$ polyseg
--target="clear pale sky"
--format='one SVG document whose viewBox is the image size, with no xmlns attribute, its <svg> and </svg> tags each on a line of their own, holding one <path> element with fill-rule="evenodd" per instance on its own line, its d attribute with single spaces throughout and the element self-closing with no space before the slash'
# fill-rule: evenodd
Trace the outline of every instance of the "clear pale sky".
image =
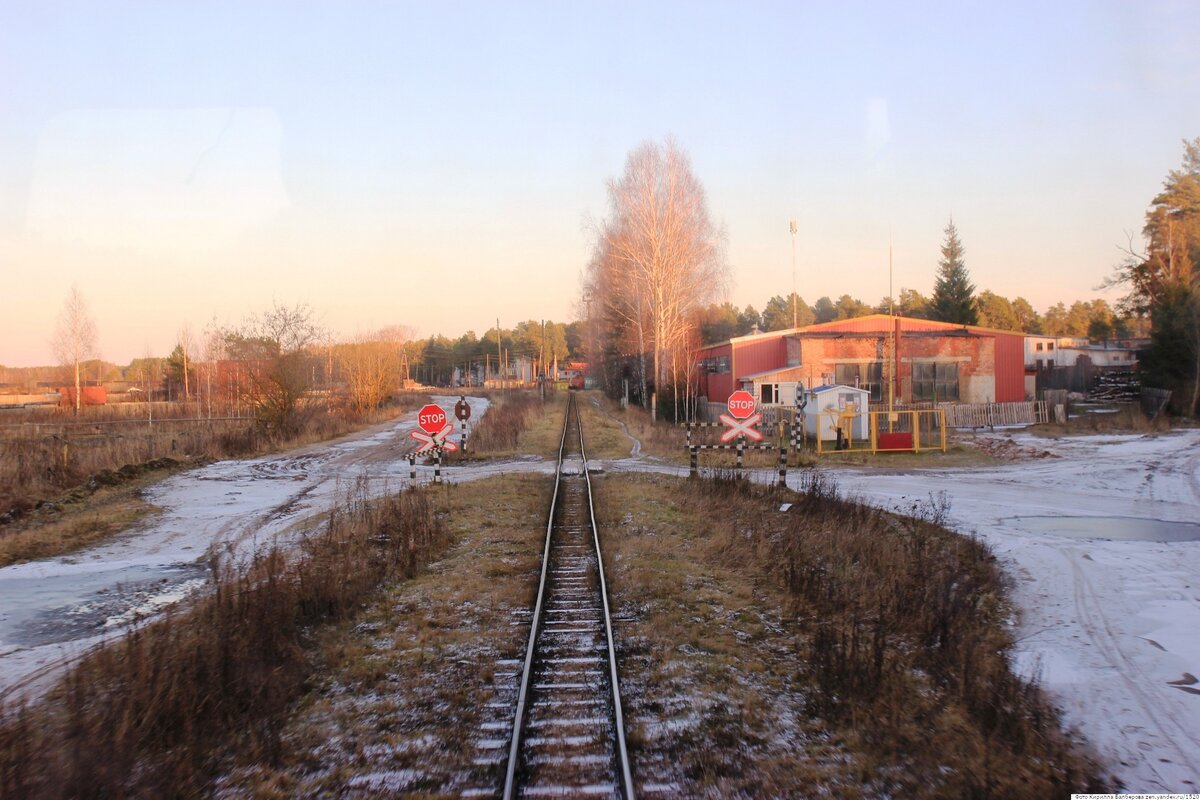
<svg viewBox="0 0 1200 800">
<path fill-rule="evenodd" d="M 944 227 L 953 214 L 976 286 L 1045 307 L 1055 302 L 1118 296 L 1095 288 L 1113 268 L 1169 170 L 1180 166 L 1183 140 L 1200 136 L 1200 9 L 1193 3 L 704 3 L 30 2 L 0 4 L 0 365 L 53 364 L 49 340 L 70 285 L 77 284 L 93 309 L 102 356 L 121 365 L 142 354 L 167 355 L 182 325 L 233 324 L 273 303 L 309 303 L 327 327 L 344 337 L 395 323 L 450 336 L 530 319 L 572 319 L 590 246 L 588 223 L 607 214 L 605 181 L 621 172 L 626 154 L 642 141 L 675 135 L 706 188 L 711 212 L 727 228 L 733 303 L 758 307 L 792 288 L 790 218 L 798 219 L 798 291 L 807 300 L 849 293 L 872 304 L 888 293 L 888 237 L 894 242 L 894 286 L 931 292 Z"/>
</svg>

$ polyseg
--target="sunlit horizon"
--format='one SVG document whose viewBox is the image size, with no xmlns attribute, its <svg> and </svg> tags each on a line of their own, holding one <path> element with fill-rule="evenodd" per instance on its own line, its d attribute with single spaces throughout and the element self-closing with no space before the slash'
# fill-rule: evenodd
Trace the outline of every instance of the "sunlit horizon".
<svg viewBox="0 0 1200 800">
<path fill-rule="evenodd" d="M 579 312 L 580 277 L 591 253 L 593 224 L 608 213 L 606 181 L 619 175 L 630 149 L 674 135 L 704 186 L 712 217 L 726 229 L 734 306 L 756 308 L 793 290 L 790 219 L 798 220 L 795 290 L 809 303 L 848 294 L 873 306 L 888 293 L 890 247 L 893 287 L 931 294 L 945 226 L 952 215 L 964 245 L 966 266 L 977 289 L 1029 300 L 1040 313 L 1059 301 L 1121 298 L 1120 290 L 1099 290 L 1130 244 L 1138 248 L 1145 210 L 1181 156 L 1181 141 L 1200 135 L 1200 57 L 1200 20 L 1185 3 L 1132 6 L 1116 3 L 956 8 L 653 5 L 308 7 L 112 4 L 10 9 L 0 39 L 0 62 L 9 76 L 0 105 L 0 254 L 5 286 L 0 317 L 0 366 L 51 366 L 54 323 L 71 286 L 77 284 L 95 317 L 101 358 L 117 364 L 171 353 L 182 327 L 233 326 L 274 304 L 307 304 L 339 340 L 395 324 L 452 338 L 532 319 L 571 321 Z"/>
</svg>

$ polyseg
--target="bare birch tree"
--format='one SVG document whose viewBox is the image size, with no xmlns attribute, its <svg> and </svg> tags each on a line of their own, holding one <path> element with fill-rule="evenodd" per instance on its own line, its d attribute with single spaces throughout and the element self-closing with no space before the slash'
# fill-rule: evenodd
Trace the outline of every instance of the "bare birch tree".
<svg viewBox="0 0 1200 800">
<path fill-rule="evenodd" d="M 79 414 L 82 404 L 81 379 L 81 366 L 84 361 L 98 356 L 96 327 L 85 300 L 77 285 L 73 283 L 58 319 L 52 345 L 56 357 L 62 365 L 73 368 L 74 380 L 74 397 L 75 413 Z"/>
<path fill-rule="evenodd" d="M 624 325 L 636 338 L 644 401 L 656 413 L 656 397 L 647 397 L 646 355 L 651 354 L 655 395 L 666 384 L 670 349 L 686 340 L 694 311 L 723 293 L 728 281 L 728 268 L 724 256 L 724 233 L 711 221 L 704 189 L 692 170 L 689 158 L 670 137 L 663 145 L 647 141 L 629 154 L 622 177 L 609 181 L 610 216 L 599 227 L 594 255 L 589 267 L 586 290 L 599 300 L 611 320 Z"/>
<path fill-rule="evenodd" d="M 351 406 L 357 414 L 365 414 L 380 406 L 390 393 L 399 388 L 402 376 L 401 357 L 404 342 L 409 338 L 398 328 L 389 328 L 370 335 L 357 336 L 353 341 L 336 347 L 337 357 L 347 389 Z"/>
</svg>

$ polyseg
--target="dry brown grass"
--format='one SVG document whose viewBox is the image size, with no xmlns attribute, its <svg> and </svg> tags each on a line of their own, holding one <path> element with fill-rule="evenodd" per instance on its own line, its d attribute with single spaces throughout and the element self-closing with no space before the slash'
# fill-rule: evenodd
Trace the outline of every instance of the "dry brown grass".
<svg viewBox="0 0 1200 800">
<path fill-rule="evenodd" d="M 251 417 L 236 419 L 204 419 L 197 416 L 195 404 L 156 404 L 152 421 L 128 411 L 138 405 L 86 408 L 79 417 L 59 410 L 32 410 L 6 415 L 0 428 L 0 510 L 7 511 L 11 505 L 23 508 L 32 502 L 77 485 L 93 474 L 166 457 L 184 460 L 191 458 L 218 458 L 259 454 L 330 439 L 391 418 L 428 400 L 427 394 L 400 395 L 384 408 L 369 415 L 351 415 L 317 407 L 304 428 L 288 439 L 266 436 Z"/>
<path fill-rule="evenodd" d="M 227 747 L 269 763 L 280 750 L 279 729 L 284 710 L 301 693 L 314 665 L 307 653 L 314 626 L 348 617 L 382 582 L 411 576 L 446 546 L 446 535 L 426 494 L 417 489 L 369 502 L 364 493 L 351 497 L 330 515 L 322 529 L 309 536 L 295 558 L 275 548 L 261 553 L 247 565 L 215 565 L 215 590 L 188 611 L 175 613 L 84 659 L 49 700 L 33 708 L 0 709 L 0 797 L 13 798 L 198 796 L 215 766 L 214 755 Z"/>
<path fill-rule="evenodd" d="M 1080 404 L 1072 409 L 1072 416 L 1064 423 L 1047 423 L 1029 427 L 1030 432 L 1040 436 L 1057 438 L 1063 436 L 1105 433 L 1121 434 L 1134 433 L 1144 434 L 1170 431 L 1170 420 L 1165 414 L 1152 421 L 1143 411 L 1139 403 L 1118 403 L 1105 406 L 1089 406 Z"/>
<path fill-rule="evenodd" d="M 507 707 L 519 668 L 510 662 L 522 658 L 538 571 L 551 478 L 541 476 L 507 476 L 445 488 L 431 493 L 455 545 L 421 577 L 388 585 L 353 619 L 328 631 L 320 638 L 320 679 L 282 726 L 280 751 L 273 764 L 236 755 L 216 786 L 222 796 L 286 797 L 301 796 L 458 796 L 469 788 L 494 789 L 502 784 L 505 748 L 480 746 L 490 740 L 505 739 L 513 712 Z"/>
<path fill-rule="evenodd" d="M 841 500 L 833 487 L 814 476 L 800 495 L 732 480 L 685 482 L 651 477 L 608 478 L 599 483 L 613 585 L 626 620 L 619 624 L 621 640 L 632 644 L 622 657 L 631 685 L 638 763 L 681 785 L 680 795 L 788 795 L 805 786 L 805 792 L 852 796 L 1041 798 L 1104 789 L 1096 768 L 1060 730 L 1057 715 L 1038 689 L 1017 679 L 1009 669 L 1008 605 L 1002 575 L 982 543 L 947 532 L 938 524 L 944 511 L 936 503 L 913 506 L 914 517 L 898 517 Z M 787 513 L 777 511 L 783 499 L 797 504 Z M 803 756 L 778 759 L 780 748 Z"/>
<path fill-rule="evenodd" d="M 486 459 L 508 457 L 524 454 L 536 454 L 548 456 L 557 451 L 566 399 L 566 392 L 548 392 L 544 402 L 538 392 L 531 390 L 509 390 L 489 393 L 490 405 L 473 429 L 468 443 L 469 451 L 465 459 Z M 453 460 L 464 460 L 460 454 Z"/>
<path fill-rule="evenodd" d="M 151 509 L 136 499 L 136 490 L 164 474 L 181 465 L 193 465 L 214 459 L 262 454 L 327 440 L 390 419 L 429 400 L 426 394 L 409 393 L 393 399 L 387 407 L 370 415 L 350 416 L 322 411 L 309 417 L 307 426 L 288 440 L 266 437 L 252 419 L 202 420 L 181 417 L 196 413 L 195 404 L 156 404 L 153 426 L 144 418 L 132 416 L 131 409 L 144 409 L 138 404 L 85 409 L 80 417 L 58 410 L 38 409 L 7 415 L 0 436 L 0 566 L 20 560 L 58 556 L 104 539 Z M 120 483 L 127 487 L 117 491 L 95 491 Z M 125 496 L 119 503 L 113 495 Z"/>
<path fill-rule="evenodd" d="M 60 556 L 78 550 L 128 528 L 132 523 L 157 509 L 140 497 L 142 489 L 180 467 L 180 463 L 169 459 L 162 459 L 135 468 L 130 467 L 98 474 L 96 479 L 36 508 L 0 527 L 0 567 L 23 561 Z"/>
</svg>

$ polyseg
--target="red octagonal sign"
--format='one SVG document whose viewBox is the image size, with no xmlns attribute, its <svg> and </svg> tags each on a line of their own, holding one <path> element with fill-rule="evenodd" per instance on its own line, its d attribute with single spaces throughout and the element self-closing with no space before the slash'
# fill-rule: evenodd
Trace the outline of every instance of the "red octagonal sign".
<svg viewBox="0 0 1200 800">
<path fill-rule="evenodd" d="M 754 397 L 748 392 L 744 390 L 737 390 L 730 395 L 727 401 L 727 407 L 730 415 L 737 419 L 745 419 L 749 417 L 753 414 L 756 405 Z"/>
<path fill-rule="evenodd" d="M 421 408 L 418 413 L 417 420 L 418 425 L 424 432 L 432 435 L 441 431 L 447 425 L 447 417 L 445 411 L 439 406 L 435 404 L 427 404 Z"/>
</svg>

